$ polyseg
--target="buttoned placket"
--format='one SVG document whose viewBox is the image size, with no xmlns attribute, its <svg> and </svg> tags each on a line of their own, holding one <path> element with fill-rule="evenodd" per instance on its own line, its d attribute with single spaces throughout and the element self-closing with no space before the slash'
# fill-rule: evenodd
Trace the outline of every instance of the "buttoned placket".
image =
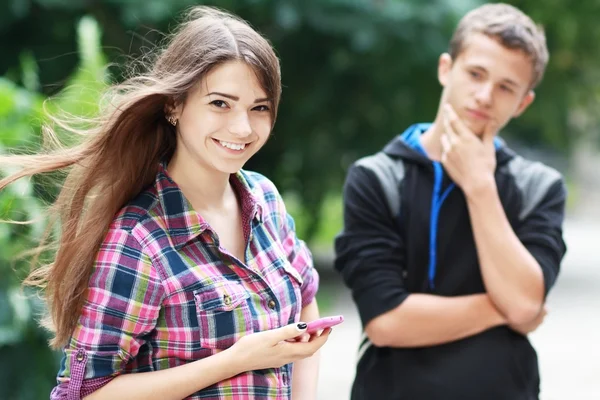
<svg viewBox="0 0 600 400">
<path fill-rule="evenodd" d="M 256 268 L 248 261 L 252 259 L 250 250 L 251 244 L 255 237 L 255 230 L 262 229 L 262 219 L 257 208 L 254 211 L 254 216 L 249 223 L 249 229 L 248 240 L 245 246 L 244 255 L 245 260 L 240 260 L 220 246 L 218 235 L 212 230 L 208 224 L 203 224 L 203 230 L 208 230 L 210 239 L 215 243 L 218 252 L 228 258 L 246 273 L 236 273 L 240 280 L 250 280 L 245 274 L 253 275 L 253 284 L 260 284 L 265 290 L 263 295 L 270 326 L 269 329 L 275 329 L 287 324 L 289 321 L 281 321 L 281 317 L 279 311 L 279 303 L 276 298 L 275 292 L 269 285 L 267 281 L 262 275 L 260 269 Z M 223 300 L 225 305 L 231 304 L 231 298 L 225 293 Z"/>
</svg>

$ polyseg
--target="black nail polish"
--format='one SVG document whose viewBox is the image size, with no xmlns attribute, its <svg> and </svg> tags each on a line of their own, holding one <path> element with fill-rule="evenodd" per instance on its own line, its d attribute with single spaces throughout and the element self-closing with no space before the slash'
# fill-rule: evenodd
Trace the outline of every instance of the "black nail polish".
<svg viewBox="0 0 600 400">
<path fill-rule="evenodd" d="M 303 322 L 297 324 L 297 328 L 300 330 L 303 330 L 307 328 L 307 324 Z"/>
</svg>

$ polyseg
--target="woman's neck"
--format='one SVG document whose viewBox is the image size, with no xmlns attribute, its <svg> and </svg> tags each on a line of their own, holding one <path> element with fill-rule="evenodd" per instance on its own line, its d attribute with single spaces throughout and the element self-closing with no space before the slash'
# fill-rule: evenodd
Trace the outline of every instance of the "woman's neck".
<svg viewBox="0 0 600 400">
<path fill-rule="evenodd" d="M 178 185 L 186 198 L 192 205 L 196 211 L 205 210 L 219 210 L 225 208 L 235 195 L 229 181 L 230 174 L 210 169 L 203 163 L 195 161 L 187 157 L 185 162 L 180 158 L 174 155 L 167 168 L 169 175 Z"/>
</svg>

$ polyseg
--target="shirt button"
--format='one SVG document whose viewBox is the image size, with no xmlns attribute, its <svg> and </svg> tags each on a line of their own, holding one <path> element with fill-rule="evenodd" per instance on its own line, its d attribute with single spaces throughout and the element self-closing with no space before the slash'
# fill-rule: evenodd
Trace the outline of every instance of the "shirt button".
<svg viewBox="0 0 600 400">
<path fill-rule="evenodd" d="M 274 300 L 270 300 L 268 303 L 268 307 L 273 310 L 275 309 L 276 305 L 275 301 Z"/>
<path fill-rule="evenodd" d="M 232 304 L 231 303 L 232 301 L 230 296 L 226 294 L 223 297 L 224 304 L 228 306 Z"/>
</svg>

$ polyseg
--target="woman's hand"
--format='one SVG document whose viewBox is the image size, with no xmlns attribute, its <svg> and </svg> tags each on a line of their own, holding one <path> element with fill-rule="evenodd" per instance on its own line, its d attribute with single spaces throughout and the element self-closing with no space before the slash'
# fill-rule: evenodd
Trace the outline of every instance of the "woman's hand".
<svg viewBox="0 0 600 400">
<path fill-rule="evenodd" d="M 289 325 L 276 329 L 251 334 L 243 337 L 234 344 L 230 349 L 226 350 L 235 361 L 239 364 L 243 371 L 256 370 L 270 368 L 277 368 L 296 361 L 310 357 L 322 347 L 328 339 L 331 329 L 324 330 L 319 336 L 311 335 L 309 341 L 296 341 L 295 339 L 304 335 L 307 327 L 305 323 L 299 323 Z"/>
</svg>

